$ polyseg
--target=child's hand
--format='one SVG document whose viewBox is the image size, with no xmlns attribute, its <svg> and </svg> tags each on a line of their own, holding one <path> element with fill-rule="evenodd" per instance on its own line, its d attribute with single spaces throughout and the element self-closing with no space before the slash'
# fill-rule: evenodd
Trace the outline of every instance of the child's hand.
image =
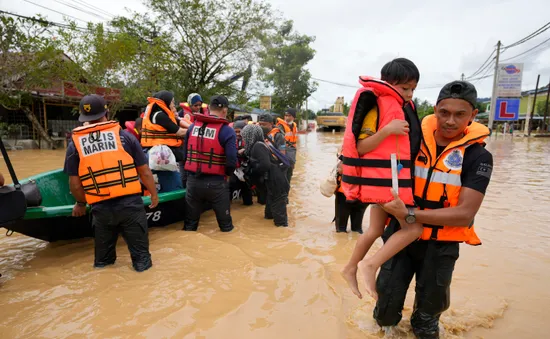
<svg viewBox="0 0 550 339">
<path fill-rule="evenodd" d="M 343 172 L 343 166 L 342 161 L 339 161 L 337 165 L 337 171 L 339 175 L 340 173 L 340 176 Z"/>
<path fill-rule="evenodd" d="M 409 132 L 409 125 L 407 121 L 397 119 L 392 121 L 382 129 L 389 135 L 407 135 Z"/>
</svg>

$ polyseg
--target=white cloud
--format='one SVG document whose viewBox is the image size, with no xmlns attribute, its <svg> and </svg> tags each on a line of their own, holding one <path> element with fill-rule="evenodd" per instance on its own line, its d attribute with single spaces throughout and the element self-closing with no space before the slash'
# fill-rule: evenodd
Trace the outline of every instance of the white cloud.
<svg viewBox="0 0 550 339">
<path fill-rule="evenodd" d="M 317 36 L 313 45 L 317 52 L 309 67 L 314 77 L 357 86 L 358 75 L 379 76 L 379 72 L 384 63 L 395 57 L 407 57 L 416 63 L 422 74 L 416 96 L 434 102 L 442 84 L 460 78 L 461 72 L 468 76 L 475 72 L 491 52 L 499 38 L 505 46 L 520 39 L 547 23 L 550 10 L 549 0 L 534 0 L 526 1 L 514 0 L 410 1 L 401 0 L 375 1 L 345 0 L 270 0 L 274 8 L 282 12 L 285 18 L 294 20 L 296 29 L 302 33 Z M 541 84 L 545 84 L 550 76 L 550 41 L 537 50 L 512 61 L 525 62 L 523 84 L 523 89 L 532 89 L 535 85 L 537 74 L 541 73 Z M 355 93 L 354 89 L 320 82 L 318 91 L 309 99 L 309 107 L 315 110 L 330 106 L 338 96 L 343 96 L 349 102 Z M 4 10 L 24 15 L 43 14 L 53 21 L 62 21 L 62 16 L 21 0 L 8 1 L 1 0 L 1 5 Z M 126 15 L 125 7 L 144 12 L 146 8 L 140 1 L 84 0 L 114 15 Z M 44 6 L 85 20 L 99 22 L 98 18 L 63 5 L 53 0 L 28 0 Z M 505 59 L 521 53 L 549 38 L 550 30 L 528 42 L 504 52 L 501 58 Z M 492 77 L 475 82 L 480 97 L 491 96 Z"/>
</svg>

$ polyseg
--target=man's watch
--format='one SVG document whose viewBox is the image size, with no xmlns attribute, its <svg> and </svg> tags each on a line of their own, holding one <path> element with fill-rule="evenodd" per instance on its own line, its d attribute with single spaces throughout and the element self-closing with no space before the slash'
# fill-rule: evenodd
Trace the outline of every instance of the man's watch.
<svg viewBox="0 0 550 339">
<path fill-rule="evenodd" d="M 408 213 L 406 217 L 405 218 L 406 223 L 411 224 L 416 223 L 416 217 L 413 208 L 408 208 Z"/>
<path fill-rule="evenodd" d="M 87 203 L 85 202 L 79 202 L 77 201 L 76 203 L 78 206 L 85 207 L 87 206 Z"/>
</svg>

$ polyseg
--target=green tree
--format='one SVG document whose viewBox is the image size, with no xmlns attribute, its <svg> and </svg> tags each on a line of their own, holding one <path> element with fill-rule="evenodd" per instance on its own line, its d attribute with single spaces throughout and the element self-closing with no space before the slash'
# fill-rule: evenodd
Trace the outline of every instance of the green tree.
<svg viewBox="0 0 550 339">
<path fill-rule="evenodd" d="M 486 112 L 488 104 L 489 103 L 486 103 L 476 102 L 476 109 L 478 109 L 479 113 L 481 113 Z"/>
<path fill-rule="evenodd" d="M 550 102 L 549 102 L 547 107 L 546 102 L 546 100 L 542 101 L 538 101 L 536 105 L 536 113 L 538 113 L 540 115 L 544 115 L 545 112 L 547 112 L 547 117 L 549 112 L 550 114 Z"/>
<path fill-rule="evenodd" d="M 421 119 L 426 116 L 434 113 L 434 109 L 433 105 L 431 105 L 429 101 L 425 100 L 421 102 L 418 98 L 414 98 L 413 101 L 415 105 L 419 118 Z"/>
<path fill-rule="evenodd" d="M 230 96 L 238 93 L 240 89 L 231 77 L 236 76 L 243 77 L 250 73 L 250 69 L 256 62 L 261 39 L 267 31 L 273 25 L 269 5 L 263 2 L 248 0 L 145 0 L 146 6 L 151 9 L 155 19 L 143 18 L 143 14 L 135 13 L 133 18 L 119 23 L 132 28 L 144 40 L 150 40 L 151 36 L 142 35 L 148 31 L 141 26 L 155 27 L 154 33 L 159 35 L 166 34 L 172 39 L 162 48 L 168 48 L 170 56 L 164 59 L 169 63 L 160 69 L 166 81 L 158 81 L 161 85 L 174 91 L 178 96 L 186 98 L 190 92 L 199 92 L 205 97 L 215 94 L 223 94 Z"/>
<path fill-rule="evenodd" d="M 311 74 L 305 67 L 314 56 L 315 52 L 310 45 L 316 38 L 305 35 L 301 35 L 293 31 L 293 21 L 286 21 L 272 34 L 263 39 L 263 43 L 265 47 L 265 51 L 260 51 L 261 63 L 260 76 L 266 83 L 274 88 L 273 102 L 272 105 L 274 111 L 281 111 L 289 107 L 301 108 L 301 104 L 316 90 L 317 84 L 311 80 Z"/>
</svg>

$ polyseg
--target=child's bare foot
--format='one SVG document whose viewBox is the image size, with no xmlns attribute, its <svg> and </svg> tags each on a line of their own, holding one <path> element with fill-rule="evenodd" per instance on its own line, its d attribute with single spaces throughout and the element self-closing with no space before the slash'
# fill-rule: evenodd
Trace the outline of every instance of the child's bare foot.
<svg viewBox="0 0 550 339">
<path fill-rule="evenodd" d="M 378 296 L 376 290 L 376 274 L 377 268 L 370 263 L 368 260 L 363 260 L 359 262 L 358 266 L 364 279 L 367 292 L 370 295 L 376 300 L 378 300 Z"/>
<path fill-rule="evenodd" d="M 346 281 L 354 294 L 359 298 L 362 299 L 362 295 L 359 290 L 358 286 L 357 277 L 357 267 L 346 265 L 342 271 L 341 273 L 343 277 Z"/>
</svg>

